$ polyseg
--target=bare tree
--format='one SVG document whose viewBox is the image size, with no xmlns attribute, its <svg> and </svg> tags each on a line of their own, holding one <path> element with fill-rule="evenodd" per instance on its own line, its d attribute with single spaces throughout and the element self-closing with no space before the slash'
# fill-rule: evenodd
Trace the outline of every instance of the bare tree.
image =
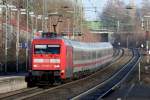
<svg viewBox="0 0 150 100">
<path fill-rule="evenodd" d="M 138 43 L 139 45 L 141 40 L 142 42 L 143 37 L 141 33 L 141 14 L 140 9 L 135 6 L 130 5 L 130 8 L 121 1 L 119 0 L 108 0 L 107 4 L 106 5 L 103 10 L 101 17 L 104 27 L 106 27 L 108 29 L 112 30 L 116 33 L 118 33 L 115 36 L 116 40 L 121 42 L 121 44 L 125 46 L 127 45 L 127 41 L 129 42 L 130 46 L 137 46 Z M 145 2 L 149 0 L 146 0 L 144 1 L 146 5 L 148 6 L 150 5 Z M 147 7 L 146 7 L 146 9 L 150 9 Z M 118 21 L 119 23 L 119 24 L 117 23 Z"/>
</svg>

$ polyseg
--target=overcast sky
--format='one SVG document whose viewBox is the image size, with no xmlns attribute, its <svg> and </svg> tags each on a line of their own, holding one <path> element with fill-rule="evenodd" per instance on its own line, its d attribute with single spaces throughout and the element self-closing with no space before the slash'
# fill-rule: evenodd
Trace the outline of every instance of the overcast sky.
<svg viewBox="0 0 150 100">
<path fill-rule="evenodd" d="M 85 10 L 85 18 L 89 20 L 92 20 L 96 19 L 96 15 L 97 16 L 99 12 L 101 12 L 104 6 L 106 5 L 107 1 L 108 0 L 83 0 L 83 2 Z M 140 6 L 141 5 L 141 1 L 143 0 L 135 0 L 136 5 Z M 96 11 L 94 10 L 93 5 L 96 7 L 97 7 L 98 12 L 94 12 Z M 129 1 L 131 0 L 125 0 L 123 1 L 127 4 L 129 4 Z"/>
</svg>

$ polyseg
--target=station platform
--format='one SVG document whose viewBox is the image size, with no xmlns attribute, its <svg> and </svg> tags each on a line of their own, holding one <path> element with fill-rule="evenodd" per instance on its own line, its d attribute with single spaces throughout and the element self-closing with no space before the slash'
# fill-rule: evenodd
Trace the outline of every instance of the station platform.
<svg viewBox="0 0 150 100">
<path fill-rule="evenodd" d="M 24 88 L 28 87 L 27 86 L 26 82 L 25 81 L 25 75 L 26 77 L 27 73 L 12 73 L 2 74 L 1 72 L 0 77 L 0 94 L 9 92 L 17 90 Z"/>
</svg>

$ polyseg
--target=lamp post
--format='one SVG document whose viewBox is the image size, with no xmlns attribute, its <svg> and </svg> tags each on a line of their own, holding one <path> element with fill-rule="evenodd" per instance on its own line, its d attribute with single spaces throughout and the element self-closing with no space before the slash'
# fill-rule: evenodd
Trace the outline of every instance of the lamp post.
<svg viewBox="0 0 150 100">
<path fill-rule="evenodd" d="M 34 12 L 29 12 L 29 14 L 31 18 L 31 29 L 30 40 L 32 40 L 34 27 L 34 16 L 35 18 Z"/>
<path fill-rule="evenodd" d="M 77 8 L 78 0 L 75 0 L 74 8 L 74 12 L 73 16 L 74 14 L 73 23 L 73 38 L 75 41 L 75 34 L 77 26 L 76 27 L 78 17 L 77 19 Z"/>
<path fill-rule="evenodd" d="M 28 10 L 29 6 L 28 8 L 29 2 L 28 0 L 27 0 L 26 13 L 26 45 L 27 43 L 26 52 L 26 72 L 28 69 L 28 55 L 29 45 L 28 40 L 29 42 L 29 35 L 28 37 L 29 33 L 28 35 L 29 31 L 28 33 L 29 29 L 28 28 L 29 24 L 29 20 L 28 16 L 29 18 L 29 12 L 28 14 L 29 11 Z"/>
<path fill-rule="evenodd" d="M 139 79 L 138 79 L 140 83 L 141 79 L 141 65 L 139 60 Z"/>
<path fill-rule="evenodd" d="M 8 40 L 7 42 L 8 36 L 8 10 L 9 8 L 13 8 L 16 6 L 12 5 L 8 5 L 6 1 L 5 3 L 3 0 L 3 5 L 0 5 L 0 8 L 5 8 L 6 11 L 4 12 L 6 13 L 5 20 L 5 63 L 4 72 L 7 72 L 7 62 L 8 58 L 7 60 L 8 50 L 7 52 L 8 48 L 7 46 L 8 44 Z"/>
<path fill-rule="evenodd" d="M 20 38 L 19 40 L 20 34 L 20 15 L 25 15 L 26 13 L 25 14 L 26 9 L 20 9 L 14 8 L 10 10 L 13 11 L 17 12 L 17 27 L 16 40 L 16 72 L 20 71 L 19 70 L 19 42 Z"/>
<path fill-rule="evenodd" d="M 67 18 L 67 32 L 68 34 L 67 35 L 69 40 L 70 36 L 70 20 L 71 19 Z"/>
<path fill-rule="evenodd" d="M 44 33 L 45 29 L 45 24 L 44 26 L 45 22 L 45 18 L 46 8 L 46 0 L 43 0 L 42 6 L 44 7 L 42 8 L 43 10 L 42 14 L 43 12 L 42 23 L 42 30 Z"/>
<path fill-rule="evenodd" d="M 138 79 L 140 83 L 141 80 L 141 65 L 139 60 L 139 64 L 138 67 L 139 65 L 138 70 Z M 142 50 L 144 46 L 142 43 L 141 46 Z"/>
<path fill-rule="evenodd" d="M 27 67 L 28 63 L 27 65 L 28 61 L 28 52 L 26 52 L 25 58 L 25 61 L 26 65 L 25 66 L 25 70 L 27 70 L 27 69 L 28 65 Z M 20 9 L 20 15 L 26 15 L 27 17 L 27 9 Z M 26 51 L 27 51 L 27 46 L 28 48 L 27 40 L 26 42 Z M 26 35 L 28 35 L 28 32 L 26 32 Z"/>
<path fill-rule="evenodd" d="M 18 72 L 18 66 L 19 60 L 18 62 L 19 58 L 19 47 L 18 49 L 19 45 L 19 36 L 20 32 L 19 25 L 20 17 L 19 19 L 20 15 L 19 13 L 21 12 L 16 8 L 14 8 L 10 10 L 13 11 L 17 12 L 17 26 L 16 39 L 16 72 Z"/>
<path fill-rule="evenodd" d="M 20 29 L 20 10 L 18 10 L 17 17 L 17 34 L 16 47 L 16 70 L 18 73 L 19 69 L 19 43 Z"/>
<path fill-rule="evenodd" d="M 17 26 L 16 39 L 16 72 L 18 72 L 19 68 L 19 40 L 20 28 L 19 29 L 20 25 L 20 22 L 19 24 L 20 20 L 20 10 L 19 10 L 15 8 L 16 9 L 11 9 L 12 11 L 16 11 L 17 13 Z"/>
<path fill-rule="evenodd" d="M 7 29 L 8 31 L 7 26 L 8 22 L 7 21 L 8 11 L 8 7 L 6 2 L 2 2 L 6 4 L 2 5 L 0 5 L 0 8 L 5 8 L 6 11 L 4 12 L 6 13 L 5 20 L 5 64 L 4 71 L 6 74 L 7 70 L 7 36 L 8 32 Z"/>
<path fill-rule="evenodd" d="M 6 22 L 6 28 L 5 32 L 6 30 L 5 37 L 5 72 L 7 72 L 7 37 L 8 33 L 7 29 L 8 31 L 7 26 L 7 20 L 8 12 L 8 8 L 6 4 L 6 20 L 5 18 Z"/>
<path fill-rule="evenodd" d="M 120 21 L 118 19 L 117 24 L 117 33 L 119 33 L 120 27 Z"/>
</svg>

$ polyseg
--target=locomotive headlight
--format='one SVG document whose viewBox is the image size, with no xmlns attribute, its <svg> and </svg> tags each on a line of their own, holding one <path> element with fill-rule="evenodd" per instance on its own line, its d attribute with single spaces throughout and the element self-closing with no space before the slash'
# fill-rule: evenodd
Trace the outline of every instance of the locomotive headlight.
<svg viewBox="0 0 150 100">
<path fill-rule="evenodd" d="M 39 67 L 37 65 L 33 65 L 33 67 Z"/>
<path fill-rule="evenodd" d="M 59 68 L 61 66 L 59 65 L 54 65 L 55 68 Z"/>
<path fill-rule="evenodd" d="M 50 63 L 60 63 L 60 59 L 50 59 Z"/>
</svg>

